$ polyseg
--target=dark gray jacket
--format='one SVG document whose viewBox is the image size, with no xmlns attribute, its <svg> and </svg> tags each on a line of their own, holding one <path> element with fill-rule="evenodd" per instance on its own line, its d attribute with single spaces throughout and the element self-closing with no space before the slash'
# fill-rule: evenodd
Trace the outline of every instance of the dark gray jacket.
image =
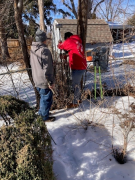
<svg viewBox="0 0 135 180">
<path fill-rule="evenodd" d="M 31 47 L 30 58 L 30 62 L 32 70 L 32 74 L 35 85 L 37 87 L 44 89 L 48 88 L 48 84 L 49 82 L 51 86 L 52 85 L 54 80 L 53 73 L 53 63 L 52 56 L 50 51 L 45 44 L 38 42 L 33 42 Z"/>
</svg>

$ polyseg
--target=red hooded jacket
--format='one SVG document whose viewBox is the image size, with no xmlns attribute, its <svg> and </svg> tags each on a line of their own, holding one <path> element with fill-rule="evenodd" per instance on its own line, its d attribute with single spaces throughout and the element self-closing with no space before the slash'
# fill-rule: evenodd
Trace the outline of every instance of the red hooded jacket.
<svg viewBox="0 0 135 180">
<path fill-rule="evenodd" d="M 60 43 L 58 44 L 58 48 L 61 49 L 68 51 L 69 57 L 69 65 L 72 70 L 85 70 L 87 67 L 86 59 L 85 56 L 82 44 L 82 41 L 78 35 L 73 35 L 71 36 L 62 43 Z"/>
</svg>

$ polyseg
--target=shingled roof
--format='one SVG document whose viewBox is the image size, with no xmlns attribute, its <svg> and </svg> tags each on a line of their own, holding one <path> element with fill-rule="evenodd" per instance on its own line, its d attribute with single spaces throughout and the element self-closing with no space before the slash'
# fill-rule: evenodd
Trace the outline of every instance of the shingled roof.
<svg viewBox="0 0 135 180">
<path fill-rule="evenodd" d="M 99 43 L 103 43 L 112 42 L 113 40 L 110 30 L 110 29 L 108 25 L 105 21 L 106 20 L 100 19 L 90 19 L 88 20 L 87 29 L 87 34 L 86 43 L 93 43 L 91 42 Z M 77 20 L 75 19 L 55 19 L 56 23 L 62 25 L 62 28 L 60 28 L 60 33 L 63 40 L 64 38 L 64 33 L 69 31 L 73 33 L 74 34 L 78 33 L 77 32 Z"/>
</svg>

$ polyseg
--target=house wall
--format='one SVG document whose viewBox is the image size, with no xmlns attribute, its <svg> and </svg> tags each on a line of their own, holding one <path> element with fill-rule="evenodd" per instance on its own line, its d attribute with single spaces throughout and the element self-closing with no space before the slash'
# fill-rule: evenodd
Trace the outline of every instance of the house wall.
<svg viewBox="0 0 135 180">
<path fill-rule="evenodd" d="M 58 58 L 55 56 L 58 56 L 56 55 L 60 53 L 60 51 L 57 47 L 59 39 L 60 40 L 64 40 L 62 39 L 61 38 L 60 32 L 58 28 L 56 28 L 57 23 L 58 24 L 56 20 L 55 19 L 52 27 L 52 42 L 53 52 L 52 52 L 54 56 L 54 58 Z"/>
</svg>

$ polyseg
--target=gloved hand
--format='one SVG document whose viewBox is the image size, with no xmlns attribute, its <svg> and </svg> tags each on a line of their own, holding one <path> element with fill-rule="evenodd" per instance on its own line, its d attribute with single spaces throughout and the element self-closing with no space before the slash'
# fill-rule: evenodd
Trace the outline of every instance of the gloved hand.
<svg viewBox="0 0 135 180">
<path fill-rule="evenodd" d="M 55 84 L 51 84 L 51 86 L 49 83 L 48 85 L 50 89 L 54 89 L 55 88 Z"/>
<path fill-rule="evenodd" d="M 60 54 L 60 59 L 67 60 L 68 54 Z"/>
<path fill-rule="evenodd" d="M 61 39 L 60 41 L 59 39 L 58 43 L 62 43 Z"/>
</svg>

